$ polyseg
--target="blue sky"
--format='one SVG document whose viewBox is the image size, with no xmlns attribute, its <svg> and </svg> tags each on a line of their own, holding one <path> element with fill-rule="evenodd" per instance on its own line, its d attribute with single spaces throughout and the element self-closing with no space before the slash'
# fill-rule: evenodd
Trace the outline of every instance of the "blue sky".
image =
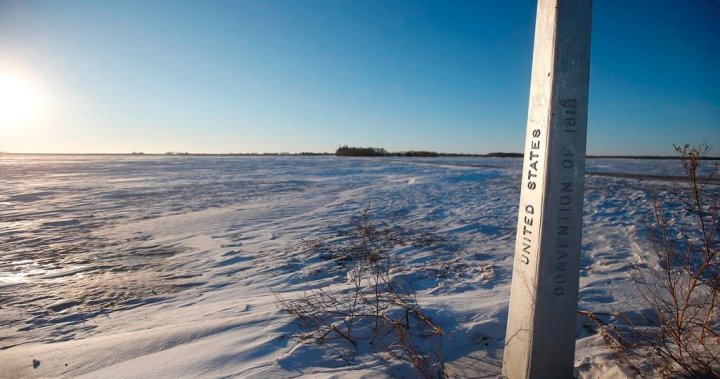
<svg viewBox="0 0 720 379">
<path fill-rule="evenodd" d="M 536 1 L 448 1 L 428 2 L 364 1 L 0 1 L 0 70 L 29 77 L 43 98 L 40 115 L 26 126 L 1 131 L 0 151 L 21 152 L 269 152 L 332 151 L 341 144 L 383 147 L 392 151 L 423 149 L 450 152 L 483 153 L 495 151 L 522 151 L 526 121 Z M 720 1 L 643 1 L 595 0 L 593 16 L 588 144 L 588 154 L 672 154 L 672 144 L 708 142 L 720 153 Z"/>
</svg>

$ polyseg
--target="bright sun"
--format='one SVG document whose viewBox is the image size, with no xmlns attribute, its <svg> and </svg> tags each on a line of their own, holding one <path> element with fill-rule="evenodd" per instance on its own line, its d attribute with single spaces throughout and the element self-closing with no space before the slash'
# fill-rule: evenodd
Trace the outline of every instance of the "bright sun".
<svg viewBox="0 0 720 379">
<path fill-rule="evenodd" d="M 35 89 L 30 81 L 19 76 L 4 73 L 0 73 L 0 130 L 5 130 L 25 126 L 32 121 L 38 115 L 38 97 Z"/>
</svg>

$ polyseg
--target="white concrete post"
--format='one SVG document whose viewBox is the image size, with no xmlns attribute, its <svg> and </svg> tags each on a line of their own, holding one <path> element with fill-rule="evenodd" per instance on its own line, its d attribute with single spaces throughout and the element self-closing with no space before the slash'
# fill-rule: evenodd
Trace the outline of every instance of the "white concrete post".
<svg viewBox="0 0 720 379">
<path fill-rule="evenodd" d="M 589 71 L 591 0 L 538 0 L 530 95 L 519 211 L 508 320 L 503 361 L 503 376 L 509 378 L 573 378 L 583 203 Z"/>
</svg>

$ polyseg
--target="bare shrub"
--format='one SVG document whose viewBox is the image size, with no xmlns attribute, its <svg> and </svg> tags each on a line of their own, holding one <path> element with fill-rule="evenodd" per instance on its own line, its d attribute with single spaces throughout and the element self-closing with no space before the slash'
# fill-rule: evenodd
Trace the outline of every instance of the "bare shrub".
<svg viewBox="0 0 720 379">
<path fill-rule="evenodd" d="M 701 176 L 698 169 L 711 148 L 707 145 L 674 147 L 680 155 L 686 179 L 670 196 L 655 199 L 651 210 L 653 223 L 649 230 L 650 259 L 637 251 L 640 261 L 633 272 L 633 278 L 647 310 L 637 315 L 604 314 L 614 322 L 606 323 L 596 315 L 588 315 L 596 324 L 608 344 L 622 362 L 638 368 L 649 365 L 658 374 L 665 376 L 678 376 L 720 378 L 720 325 L 718 299 L 720 287 L 720 201 L 718 184 L 712 182 L 717 166 L 706 176 Z"/>
<path fill-rule="evenodd" d="M 393 245 L 393 235 L 380 224 L 372 223 L 367 207 L 360 215 L 355 233 L 351 233 L 350 248 L 342 250 L 343 257 L 337 257 L 349 271 L 347 275 L 348 281 L 339 291 L 328 288 L 308 288 L 302 296 L 292 299 L 287 299 L 275 294 L 279 306 L 312 331 L 301 336 L 304 340 L 311 339 L 320 344 L 333 337 L 345 341 L 358 350 L 363 349 L 392 358 L 409 362 L 422 378 L 446 378 L 442 355 L 443 330 L 424 313 L 418 303 L 414 292 L 394 280 L 391 275 L 392 262 L 387 250 Z"/>
</svg>

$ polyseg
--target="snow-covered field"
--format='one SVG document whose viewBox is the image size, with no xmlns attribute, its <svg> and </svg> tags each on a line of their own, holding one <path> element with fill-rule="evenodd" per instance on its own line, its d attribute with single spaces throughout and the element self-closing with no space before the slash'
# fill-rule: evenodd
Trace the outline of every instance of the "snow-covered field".
<svg viewBox="0 0 720 379">
<path fill-rule="evenodd" d="M 408 375 L 407 366 L 372 354 L 353 354 L 351 346 L 338 343 L 320 346 L 293 338 L 302 328 L 278 308 L 273 291 L 290 300 L 308 288 L 347 281 L 347 273 L 336 261 L 324 258 L 322 253 L 345 244 L 355 216 L 368 205 L 373 219 L 386 222 L 402 237 L 392 251 L 396 276 L 403 276 L 416 292 L 424 311 L 444 330 L 443 353 L 449 374 L 461 377 L 494 377 L 499 374 L 507 311 L 519 188 L 520 159 L 463 158 L 451 159 L 373 159 L 324 157 L 0 156 L 0 377 L 266 377 L 367 377 Z M 595 311 L 628 311 L 640 305 L 627 271 L 632 267 L 636 244 L 642 250 L 652 196 L 670 190 L 674 184 L 664 180 L 602 175 L 606 174 L 681 175 L 678 161 L 590 159 L 588 165 L 586 187 L 580 299 L 580 308 Z M 596 334 L 589 334 L 579 320 L 575 370 L 580 377 L 623 376 Z"/>
</svg>

